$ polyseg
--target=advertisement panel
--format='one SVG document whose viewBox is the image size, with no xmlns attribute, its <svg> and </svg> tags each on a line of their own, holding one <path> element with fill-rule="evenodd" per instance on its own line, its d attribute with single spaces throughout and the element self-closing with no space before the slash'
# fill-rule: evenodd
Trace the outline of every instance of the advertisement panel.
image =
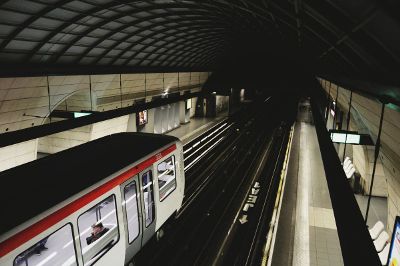
<svg viewBox="0 0 400 266">
<path fill-rule="evenodd" d="M 388 259 L 388 261 L 387 265 L 390 266 L 398 266 L 400 262 L 400 216 L 397 216 L 395 222 L 393 229 L 392 237 Z"/>
<path fill-rule="evenodd" d="M 137 125 L 140 126 L 146 124 L 148 122 L 147 119 L 147 110 L 144 110 L 137 113 Z"/>
</svg>

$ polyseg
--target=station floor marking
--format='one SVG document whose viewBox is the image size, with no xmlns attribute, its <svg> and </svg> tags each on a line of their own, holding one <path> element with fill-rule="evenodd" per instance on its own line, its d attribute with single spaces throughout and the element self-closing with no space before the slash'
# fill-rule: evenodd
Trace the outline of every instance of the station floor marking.
<svg viewBox="0 0 400 266">
<path fill-rule="evenodd" d="M 310 151 L 308 147 L 308 125 L 302 121 L 300 124 L 300 152 L 301 156 L 299 158 L 298 181 L 297 192 L 296 215 L 295 232 L 293 252 L 293 266 L 297 266 L 310 265 L 310 257 L 309 220 L 309 194 L 311 169 L 310 164 Z"/>
</svg>

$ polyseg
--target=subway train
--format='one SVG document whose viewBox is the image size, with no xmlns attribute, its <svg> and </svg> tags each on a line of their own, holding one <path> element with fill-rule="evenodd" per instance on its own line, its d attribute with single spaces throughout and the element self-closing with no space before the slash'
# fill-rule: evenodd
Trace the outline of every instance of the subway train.
<svg viewBox="0 0 400 266">
<path fill-rule="evenodd" d="M 176 137 L 162 135 L 135 133 L 120 133 L 107 136 L 31 162 L 0 173 L 1 186 L 0 199 L 2 207 L 0 234 L 0 266 L 94 265 L 133 265 L 134 256 L 162 227 L 165 222 L 180 209 L 183 200 L 185 183 L 182 144 Z"/>
</svg>

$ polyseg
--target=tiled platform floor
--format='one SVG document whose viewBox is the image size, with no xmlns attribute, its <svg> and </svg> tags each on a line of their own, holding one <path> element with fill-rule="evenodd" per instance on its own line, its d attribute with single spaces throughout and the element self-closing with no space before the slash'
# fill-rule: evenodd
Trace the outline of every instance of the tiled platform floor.
<svg viewBox="0 0 400 266">
<path fill-rule="evenodd" d="M 271 265 L 287 266 L 298 265 L 327 265 L 332 266 L 343 265 L 343 261 L 333 212 L 328 188 L 315 129 L 310 109 L 306 106 L 299 109 L 298 119 L 297 119 L 291 151 L 286 182 L 274 251 Z"/>
</svg>

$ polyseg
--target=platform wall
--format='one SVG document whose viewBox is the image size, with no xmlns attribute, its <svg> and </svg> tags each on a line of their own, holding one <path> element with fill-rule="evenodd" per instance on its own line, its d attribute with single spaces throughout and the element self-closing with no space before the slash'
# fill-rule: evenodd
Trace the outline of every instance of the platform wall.
<svg viewBox="0 0 400 266">
<path fill-rule="evenodd" d="M 164 94 L 187 91 L 194 92 L 200 91 L 210 73 L 206 72 L 177 72 L 173 73 L 146 73 L 124 74 L 93 75 L 55 76 L 30 77 L 0 78 L 0 134 L 26 128 L 40 125 L 50 122 L 49 115 L 53 110 L 76 111 L 86 110 L 105 111 L 133 105 L 138 100 Z M 0 169 L 6 169 L 36 159 L 36 152 L 53 153 L 80 144 L 111 132 L 131 131 L 138 130 L 133 123 L 134 119 L 127 116 L 123 118 L 118 118 L 115 126 L 114 121 L 104 122 L 55 134 L 14 147 L 0 148 L 0 153 L 9 155 L 0 157 Z M 153 121 L 146 126 L 142 131 L 154 133 L 154 111 L 149 111 L 149 116 Z M 13 159 L 13 152 L 6 152 L 20 149 L 22 145 L 26 151 L 24 155 L 17 152 Z M 179 112 L 173 123 L 179 123 Z M 116 128 L 106 128 L 108 123 Z"/>
</svg>

